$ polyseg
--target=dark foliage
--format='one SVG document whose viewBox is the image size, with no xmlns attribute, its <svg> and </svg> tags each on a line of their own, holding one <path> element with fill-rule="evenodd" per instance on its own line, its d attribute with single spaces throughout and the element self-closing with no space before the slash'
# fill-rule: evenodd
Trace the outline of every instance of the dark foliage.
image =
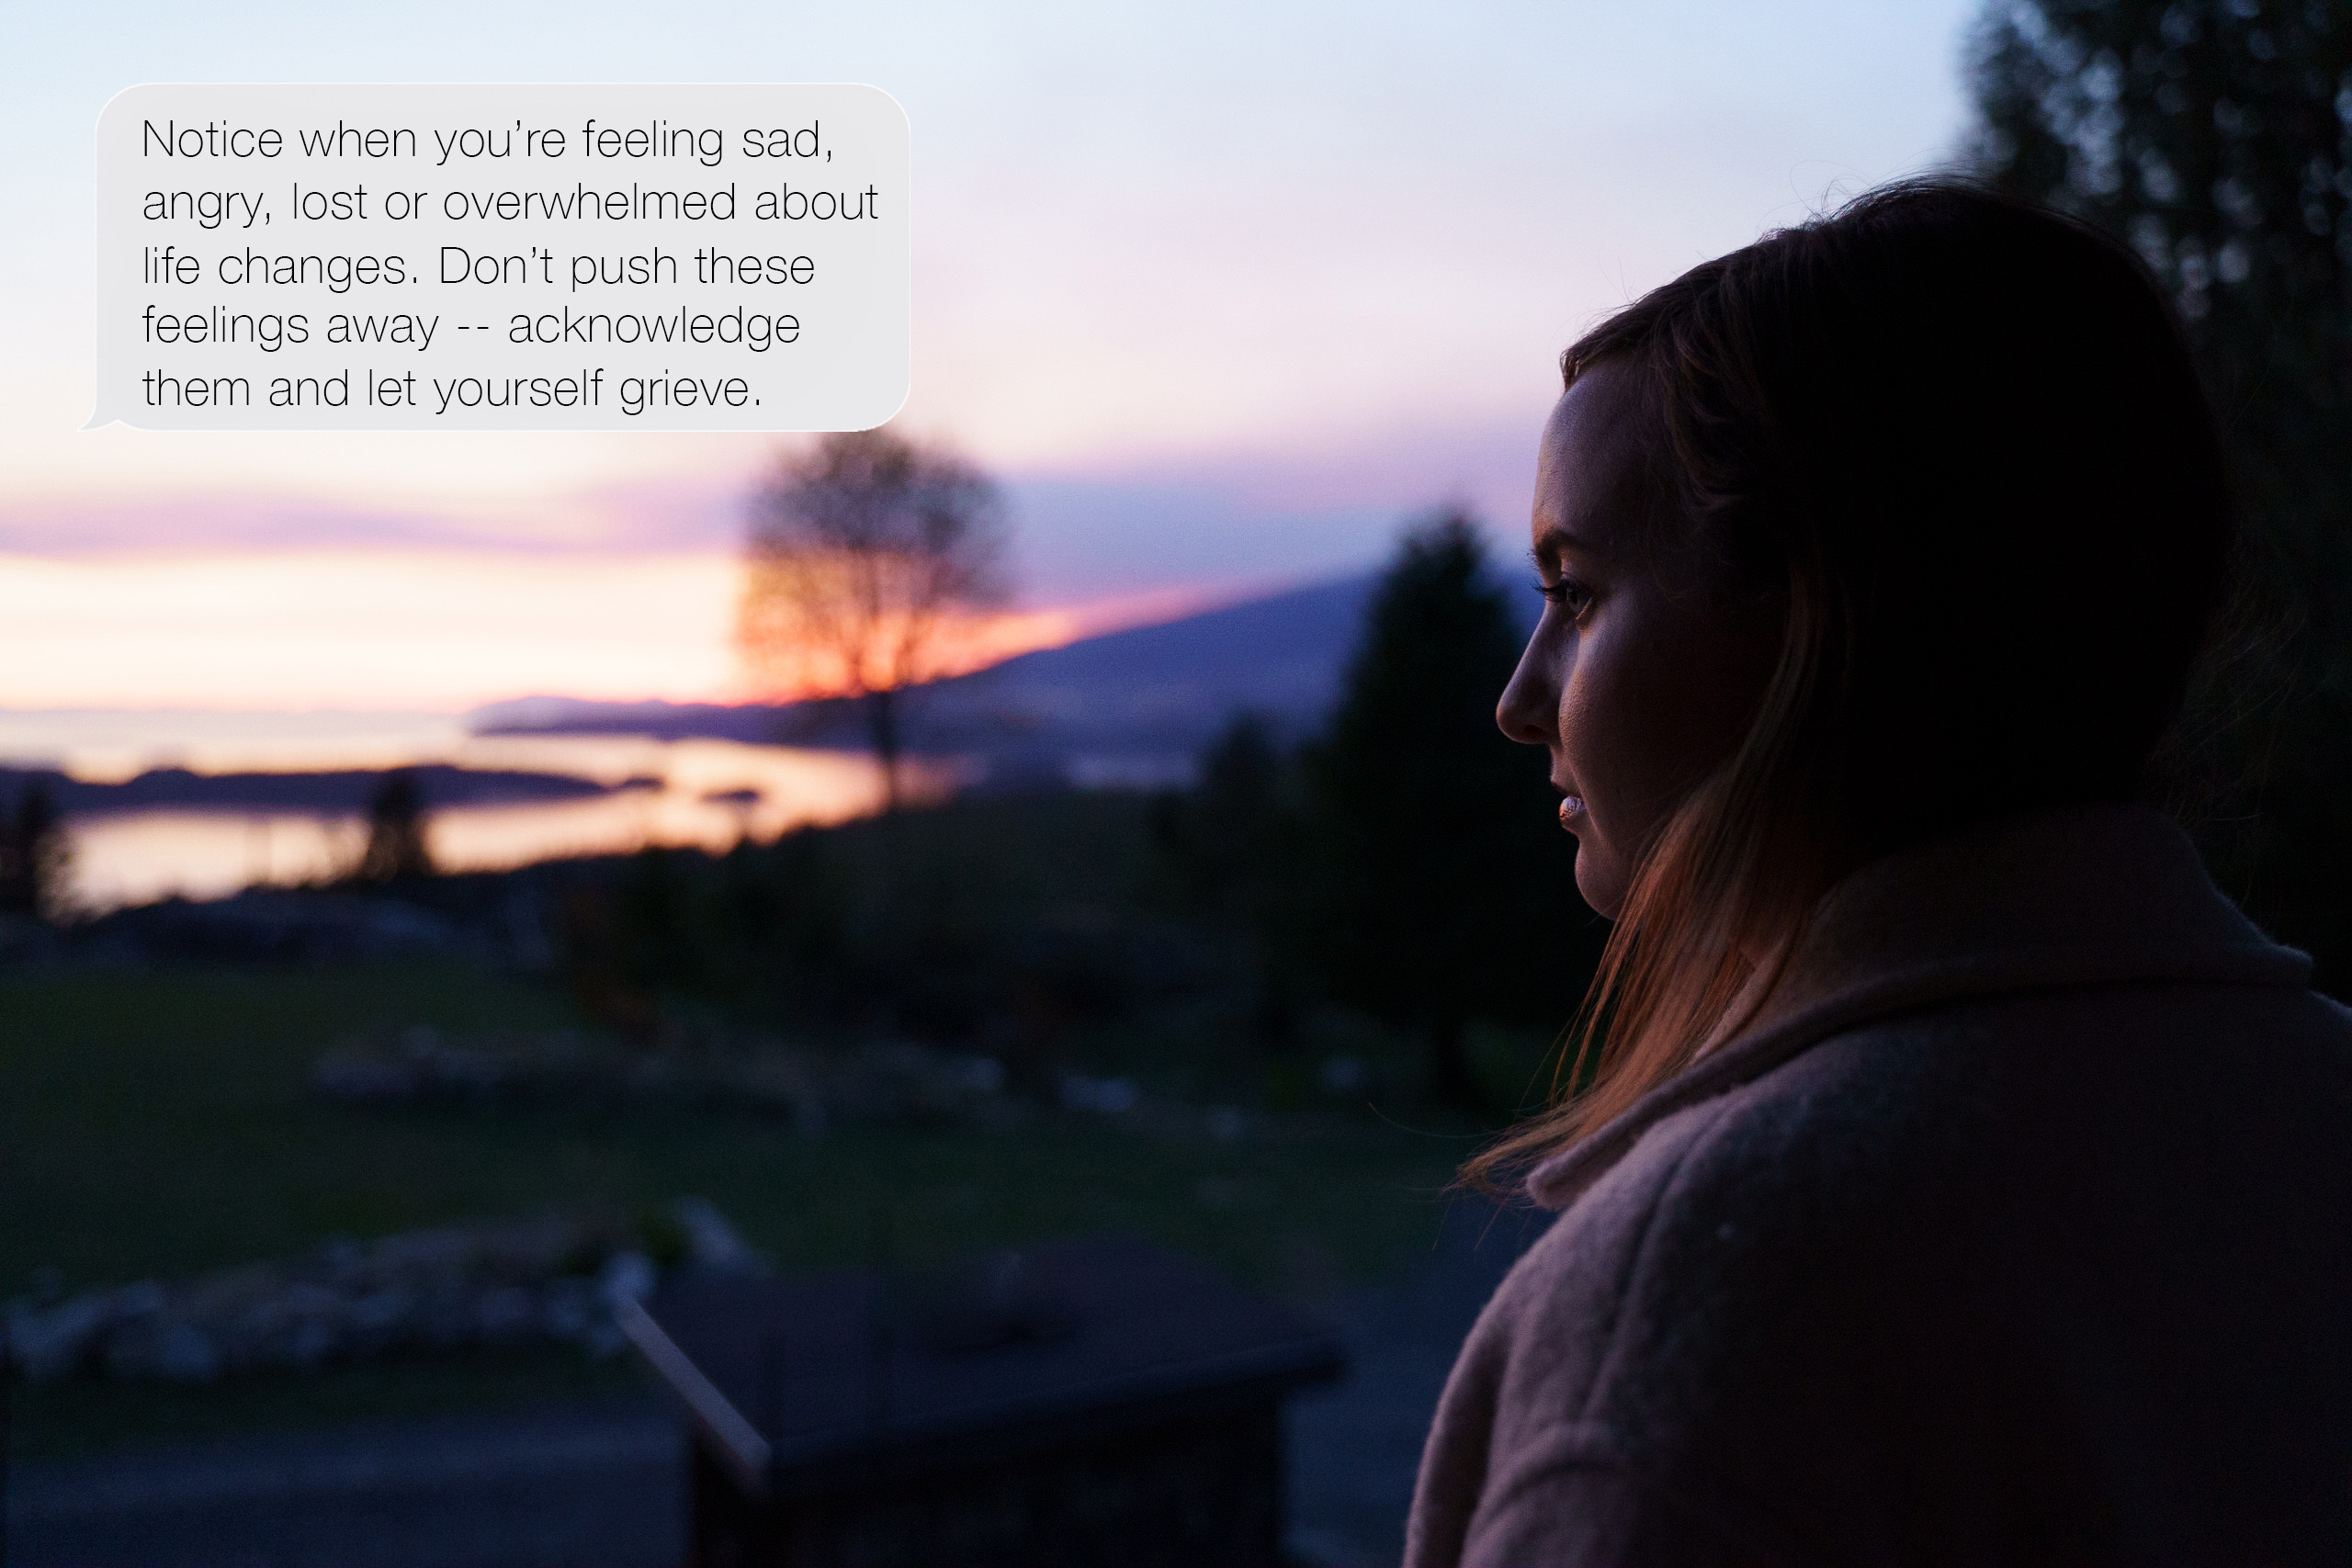
<svg viewBox="0 0 2352 1568">
<path fill-rule="evenodd" d="M 1173 869 L 1189 908 L 1207 921 L 1236 933 L 1246 947 L 1253 982 L 1249 1025 L 1254 1042 L 1266 1053 L 1282 1054 L 1296 1043 L 1300 1022 L 1300 964 L 1312 902 L 1308 821 L 1295 759 L 1282 747 L 1271 720 L 1246 711 L 1234 716 L 1222 736 L 1202 757 L 1199 784 L 1189 795 L 1162 796 L 1154 806 L 1154 836 Z"/>
<path fill-rule="evenodd" d="M 1994 0 L 1978 33 L 1971 70 L 1984 124 L 1974 156 L 1982 171 L 2003 187 L 2075 211 L 2130 241 L 2172 292 L 2187 321 L 2239 467 L 2255 548 L 2235 644 L 2213 662 L 2194 701 L 2181 756 L 2184 780 L 2200 796 L 2199 834 L 2224 886 L 2280 937 L 2313 952 L 2324 984 L 2339 990 L 2352 976 L 2352 829 L 2342 806 L 2352 770 L 2352 6 L 2337 0 Z"/>
<path fill-rule="evenodd" d="M 5 818 L 0 818 L 0 912 L 51 919 L 60 915 L 70 865 L 70 846 L 63 822 L 46 781 L 36 777 L 24 784 Z"/>
<path fill-rule="evenodd" d="M 695 850 L 650 849 L 621 862 L 584 863 L 571 869 L 559 899 L 564 962 L 584 1014 L 650 1045 L 676 1040 L 680 1019 L 713 1012 L 817 1042 L 898 1036 L 999 1056 L 1015 1081 L 1044 1092 L 1058 1082 L 1071 1031 L 1125 1021 L 1200 990 L 1215 967 L 1207 941 L 1156 895 L 1141 797 L 1058 794 L 1000 798 L 792 834 L 770 845 L 745 844 L 716 858 Z"/>
</svg>

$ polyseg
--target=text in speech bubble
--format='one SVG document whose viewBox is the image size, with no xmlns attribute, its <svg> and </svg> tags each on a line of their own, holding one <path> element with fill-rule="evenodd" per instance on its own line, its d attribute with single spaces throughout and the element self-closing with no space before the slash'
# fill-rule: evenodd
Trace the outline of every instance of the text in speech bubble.
<svg viewBox="0 0 2352 1568">
<path fill-rule="evenodd" d="M 97 393 L 91 428 L 118 421 L 151 429 L 611 429 L 804 431 L 865 429 L 888 420 L 904 401 L 910 377 L 909 126 L 896 100 L 870 85 L 831 84 L 687 85 L 143 85 L 119 94 L 97 127 Z"/>
</svg>

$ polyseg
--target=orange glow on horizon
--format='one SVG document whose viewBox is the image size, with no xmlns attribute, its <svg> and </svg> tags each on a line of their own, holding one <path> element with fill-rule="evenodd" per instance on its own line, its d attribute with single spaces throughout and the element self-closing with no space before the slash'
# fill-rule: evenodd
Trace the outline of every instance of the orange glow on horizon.
<svg viewBox="0 0 2352 1568">
<path fill-rule="evenodd" d="M 731 551 L 602 555 L 390 548 L 74 557 L 0 556 L 0 708 L 460 712 L 489 703 L 540 694 L 605 701 L 742 701 L 762 691 L 776 696 L 814 695 L 814 687 L 750 682 L 730 639 L 741 564 Z M 990 615 L 959 626 L 940 671 L 956 674 L 1080 637 L 1190 614 L 1225 596 L 1203 585 Z"/>
<path fill-rule="evenodd" d="M 1089 634 L 1088 617 L 1075 608 L 967 615 L 943 620 L 925 664 L 924 679 L 941 679 L 973 672 L 1024 653 L 1069 644 Z M 840 658 L 820 649 L 774 651 L 762 660 L 762 670 L 744 669 L 738 689 L 747 700 L 778 703 L 845 695 L 894 682 L 872 677 L 863 685 L 849 680 Z"/>
</svg>

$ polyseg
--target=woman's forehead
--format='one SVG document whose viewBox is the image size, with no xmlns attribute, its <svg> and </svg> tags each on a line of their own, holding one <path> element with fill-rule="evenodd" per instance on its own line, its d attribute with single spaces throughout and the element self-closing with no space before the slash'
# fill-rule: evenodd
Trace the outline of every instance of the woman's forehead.
<svg viewBox="0 0 2352 1568">
<path fill-rule="evenodd" d="M 1544 430 L 1531 531 L 1540 551 L 1549 539 L 1592 552 L 1625 545 L 1624 531 L 1640 525 L 1652 501 L 1645 457 L 1643 402 L 1632 367 L 1616 361 L 1604 361 L 1580 373 L 1555 404 Z"/>
</svg>

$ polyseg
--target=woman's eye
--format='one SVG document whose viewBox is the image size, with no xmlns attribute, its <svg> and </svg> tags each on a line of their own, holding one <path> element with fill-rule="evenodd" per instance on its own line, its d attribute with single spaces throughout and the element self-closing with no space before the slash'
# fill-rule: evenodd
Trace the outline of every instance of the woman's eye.
<svg viewBox="0 0 2352 1568">
<path fill-rule="evenodd" d="M 1567 578 L 1555 581 L 1536 583 L 1537 590 L 1549 603 L 1560 605 L 1566 609 L 1572 617 L 1580 618 L 1589 608 L 1593 600 L 1592 592 L 1582 584 Z"/>
</svg>

